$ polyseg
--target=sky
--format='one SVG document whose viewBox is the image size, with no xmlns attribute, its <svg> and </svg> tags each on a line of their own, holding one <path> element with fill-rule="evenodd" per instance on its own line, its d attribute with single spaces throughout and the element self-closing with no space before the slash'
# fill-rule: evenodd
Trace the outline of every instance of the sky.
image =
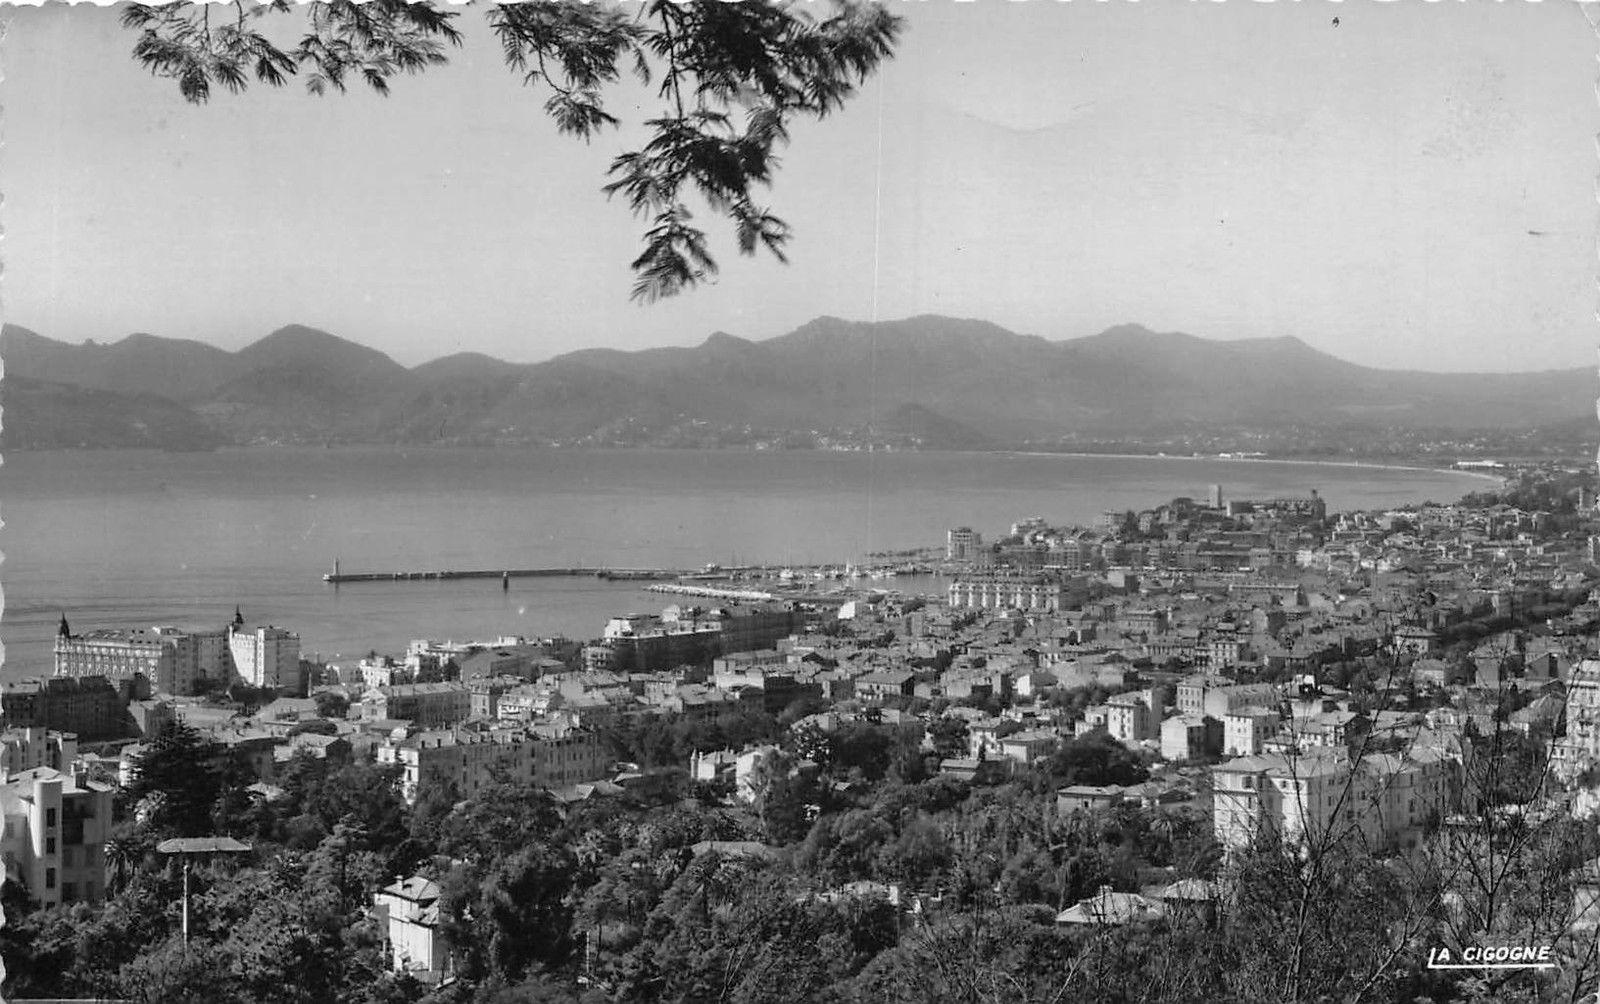
<svg viewBox="0 0 1600 1004">
<path fill-rule="evenodd" d="M 1067 340 L 1126 322 L 1220 339 L 1291 336 L 1353 362 L 1387 368 L 1498 371 L 1592 365 L 1596 346 L 1596 34 L 1577 3 L 1192 2 L 1185 0 L 1104 3 L 923 0 L 894 5 L 908 22 L 895 59 L 837 116 L 796 126 L 768 201 L 794 229 L 789 265 L 737 256 L 730 227 L 710 226 L 722 272 L 715 283 L 647 307 L 628 300 L 644 223 L 601 193 L 607 164 L 637 132 L 606 133 L 587 144 L 556 134 L 533 91 L 504 68 L 479 7 L 462 11 L 467 40 L 448 66 L 396 82 L 391 96 L 309 97 L 298 82 L 193 105 L 135 64 L 115 10 L 76 5 L 8 8 L 1 58 L 4 319 L 64 341 L 113 341 L 137 331 L 240 348 L 285 323 L 305 323 L 382 350 L 408 366 L 462 350 L 528 363 L 580 348 L 695 345 L 717 330 L 761 341 L 825 314 L 861 321 L 931 313 L 987 319 L 1017 332 Z M 655 111 L 647 94 L 625 89 L 611 110 L 634 121 Z"/>
</svg>

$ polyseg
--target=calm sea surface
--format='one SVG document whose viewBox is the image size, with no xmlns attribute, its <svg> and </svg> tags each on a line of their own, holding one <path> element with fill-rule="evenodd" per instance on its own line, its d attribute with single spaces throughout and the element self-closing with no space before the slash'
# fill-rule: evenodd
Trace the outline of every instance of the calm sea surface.
<svg viewBox="0 0 1600 1004">
<path fill-rule="evenodd" d="M 50 672 L 50 641 L 63 611 L 75 629 L 163 624 L 194 627 L 224 624 L 239 604 L 247 618 L 298 630 L 305 651 L 328 658 L 402 649 L 411 638 L 482 638 L 501 634 L 595 636 L 613 613 L 657 610 L 669 600 L 628 585 L 573 578 L 513 580 L 506 594 L 497 580 L 326 585 L 320 579 L 338 557 L 344 572 L 558 566 L 693 567 L 708 564 L 859 562 L 868 551 L 942 545 L 946 528 L 967 523 L 989 537 L 1034 514 L 1058 524 L 1091 522 L 1103 508 L 1138 509 L 1184 495 L 1202 498 L 1214 482 L 1231 498 L 1300 495 L 1316 487 L 1333 510 L 1452 500 L 1485 483 L 1477 477 L 1442 471 L 1206 459 L 1041 456 L 1012 454 L 372 449 L 235 450 L 190 454 L 126 451 L 9 454 L 0 468 L 0 545 L 6 678 Z"/>
</svg>

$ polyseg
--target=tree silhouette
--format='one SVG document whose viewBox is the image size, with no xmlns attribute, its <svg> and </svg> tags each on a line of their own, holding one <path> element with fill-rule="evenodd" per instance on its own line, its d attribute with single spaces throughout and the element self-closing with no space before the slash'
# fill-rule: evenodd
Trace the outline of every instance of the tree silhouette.
<svg viewBox="0 0 1600 1004">
<path fill-rule="evenodd" d="M 151 832 L 171 836 L 203 836 L 213 833 L 212 811 L 221 790 L 227 752 L 222 746 L 180 720 L 167 723 L 147 744 L 137 760 L 132 781 L 127 792 L 129 801 L 137 805 L 143 802 L 145 820 Z"/>
<path fill-rule="evenodd" d="M 654 90 L 661 110 L 643 122 L 649 138 L 613 160 L 605 193 L 622 196 L 635 215 L 647 221 L 643 251 L 631 264 L 637 277 L 631 298 L 647 303 L 694 286 L 719 270 L 703 230 L 694 224 L 687 193 L 733 224 L 739 253 L 752 256 L 763 247 L 782 262 L 790 227 L 753 198 L 752 187 L 770 185 L 792 119 L 824 117 L 840 108 L 893 51 L 902 22 L 882 5 L 858 0 L 834 0 L 827 16 L 817 18 L 804 3 L 685 3 L 651 0 L 631 12 L 611 3 L 490 4 L 485 14 L 508 68 L 526 84 L 549 92 L 543 107 L 561 132 L 586 140 L 620 121 L 608 108 L 604 95 L 628 72 Z M 216 87 L 237 94 L 253 79 L 275 87 L 302 73 L 311 94 L 343 93 L 354 78 L 386 96 L 393 78 L 448 62 L 447 49 L 464 43 L 456 14 L 430 2 L 333 0 L 299 6 L 279 0 L 255 8 L 236 0 L 229 6 L 181 1 L 162 5 L 133 4 L 123 12 L 123 25 L 139 33 L 133 57 L 156 76 L 175 80 L 184 99 L 204 104 Z M 307 29 L 296 44 L 282 47 L 258 27 L 266 18 L 305 16 Z"/>
</svg>

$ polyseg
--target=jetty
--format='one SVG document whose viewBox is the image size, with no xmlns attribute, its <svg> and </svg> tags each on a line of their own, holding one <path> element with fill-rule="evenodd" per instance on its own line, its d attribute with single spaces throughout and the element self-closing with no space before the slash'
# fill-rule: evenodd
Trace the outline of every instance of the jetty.
<svg viewBox="0 0 1600 1004">
<path fill-rule="evenodd" d="M 345 572 L 339 571 L 323 574 L 322 581 L 333 584 L 369 582 L 441 581 L 481 579 L 499 579 L 506 582 L 514 578 L 547 577 L 592 577 L 610 580 L 635 581 L 650 581 L 677 578 L 681 573 L 673 570 L 576 567 L 551 567 L 541 568 L 474 570 L 440 570 L 373 572 Z"/>
</svg>

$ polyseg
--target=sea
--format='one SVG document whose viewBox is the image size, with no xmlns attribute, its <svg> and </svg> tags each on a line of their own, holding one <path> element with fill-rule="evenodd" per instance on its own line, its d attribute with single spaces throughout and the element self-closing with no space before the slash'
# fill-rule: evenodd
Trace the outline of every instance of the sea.
<svg viewBox="0 0 1600 1004">
<path fill-rule="evenodd" d="M 239 610 L 249 622 L 277 624 L 299 633 L 304 654 L 328 660 L 402 651 L 411 639 L 484 639 L 507 636 L 595 638 L 612 615 L 658 611 L 677 598 L 644 591 L 639 584 L 573 577 L 463 580 L 327 584 L 321 579 L 337 562 L 344 573 L 553 567 L 699 568 L 708 565 L 861 563 L 873 552 L 942 546 L 947 529 L 968 524 L 988 538 L 1006 533 L 1011 524 L 1038 515 L 1054 525 L 1089 524 L 1105 509 L 1144 509 L 1182 495 L 1203 499 L 1213 483 L 1229 498 L 1323 495 L 1331 511 L 1450 501 L 1485 485 L 1482 476 L 1444 470 L 1212 458 L 1051 455 L 1009 453 L 335 448 L 250 448 L 191 453 L 136 451 L 12 452 L 0 463 L 0 639 L 5 679 L 50 673 L 52 641 L 63 614 L 74 631 L 141 626 L 221 627 Z"/>
</svg>

